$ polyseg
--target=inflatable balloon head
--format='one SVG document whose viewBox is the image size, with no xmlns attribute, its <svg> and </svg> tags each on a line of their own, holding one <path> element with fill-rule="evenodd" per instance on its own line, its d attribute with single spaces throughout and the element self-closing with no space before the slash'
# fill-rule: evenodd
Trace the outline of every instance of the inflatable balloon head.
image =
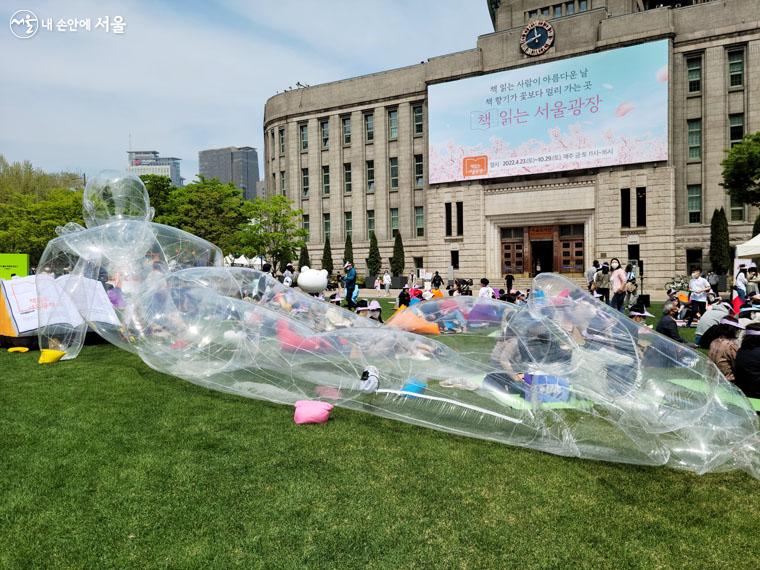
<svg viewBox="0 0 760 570">
<path fill-rule="evenodd" d="M 307 266 L 301 266 L 297 284 L 305 293 L 316 294 L 323 292 L 327 287 L 328 275 L 326 270 L 318 270 L 312 269 Z"/>
<path fill-rule="evenodd" d="M 148 193 L 141 179 L 134 174 L 109 170 L 101 172 L 87 183 L 83 196 L 83 213 L 86 225 L 90 229 L 106 223 L 121 220 L 152 221 L 154 210 L 150 207 Z"/>
</svg>

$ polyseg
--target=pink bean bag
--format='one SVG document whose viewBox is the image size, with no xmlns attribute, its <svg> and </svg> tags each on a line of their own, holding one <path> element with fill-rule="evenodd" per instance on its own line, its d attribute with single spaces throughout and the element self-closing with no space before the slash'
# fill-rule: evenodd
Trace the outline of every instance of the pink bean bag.
<svg viewBox="0 0 760 570">
<path fill-rule="evenodd" d="M 333 405 L 325 402 L 309 400 L 299 400 L 295 404 L 294 422 L 299 425 L 314 423 L 320 424 L 328 421 Z"/>
</svg>

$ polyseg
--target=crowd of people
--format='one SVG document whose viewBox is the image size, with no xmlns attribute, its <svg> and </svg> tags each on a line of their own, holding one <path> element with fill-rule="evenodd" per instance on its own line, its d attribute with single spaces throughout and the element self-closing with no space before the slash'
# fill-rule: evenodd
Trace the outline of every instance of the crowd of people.
<svg viewBox="0 0 760 570">
<path fill-rule="evenodd" d="M 734 280 L 733 299 L 729 300 L 720 297 L 717 290 L 717 282 L 710 273 L 705 279 L 700 268 L 694 268 L 690 277 L 688 293 L 671 289 L 662 310 L 662 315 L 655 330 L 679 343 L 686 343 L 678 328 L 696 326 L 694 347 L 703 348 L 725 377 L 736 384 L 750 397 L 760 397 L 760 280 L 756 267 L 741 267 Z M 588 290 L 594 297 L 618 311 L 627 313 L 632 320 L 645 325 L 647 317 L 653 317 L 639 301 L 639 284 L 632 264 L 624 266 L 617 257 L 606 262 L 595 261 L 585 274 Z M 458 278 L 446 284 L 437 270 L 427 284 L 419 280 L 413 272 L 399 292 L 396 302 L 397 308 L 405 308 L 427 300 L 448 296 L 473 296 L 473 280 Z M 326 297 L 319 295 L 327 301 L 344 307 L 382 323 L 381 306 L 377 300 L 360 300 L 356 269 L 351 262 L 346 262 L 334 292 Z M 530 292 L 514 289 L 514 277 L 508 273 L 505 277 L 505 288 L 494 288 L 488 278 L 482 278 L 477 292 L 478 298 L 499 300 L 519 305 L 527 302 Z M 386 270 L 373 281 L 377 296 L 389 297 L 392 281 L 390 271 Z M 285 285 L 294 286 L 298 276 L 292 264 L 288 264 L 281 278 Z M 271 273 L 271 265 L 265 264 L 262 270 Z"/>
<path fill-rule="evenodd" d="M 608 262 L 601 263 L 597 260 L 594 260 L 591 267 L 585 273 L 588 289 L 594 296 L 622 313 L 626 308 L 636 304 L 638 293 L 638 287 L 637 276 L 631 263 L 623 267 L 618 258 L 613 258 Z"/>
<path fill-rule="evenodd" d="M 709 357 L 729 381 L 734 382 L 748 397 L 760 397 L 760 291 L 757 280 L 757 269 L 753 267 L 741 267 L 735 279 L 733 300 L 723 299 L 718 293 L 714 284 L 702 276 L 701 268 L 696 268 L 692 271 L 688 294 L 672 289 L 668 290 L 668 301 L 663 305 L 662 316 L 655 330 L 679 343 L 685 342 L 679 331 L 679 326 L 691 327 L 696 319 L 695 346 L 706 350 Z"/>
</svg>

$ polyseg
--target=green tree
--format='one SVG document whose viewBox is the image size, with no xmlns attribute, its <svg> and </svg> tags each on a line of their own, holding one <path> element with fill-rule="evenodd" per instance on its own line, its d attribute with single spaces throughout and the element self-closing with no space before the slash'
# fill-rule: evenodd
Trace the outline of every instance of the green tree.
<svg viewBox="0 0 760 570">
<path fill-rule="evenodd" d="M 731 259 L 728 224 L 724 208 L 716 209 L 713 214 L 711 220 L 710 249 L 709 256 L 712 269 L 716 274 L 726 274 L 731 264 Z"/>
<path fill-rule="evenodd" d="M 306 266 L 311 266 L 311 262 L 308 250 L 306 243 L 301 248 L 299 256 L 299 260 L 298 262 L 299 268 Z"/>
<path fill-rule="evenodd" d="M 171 183 L 171 179 L 167 176 L 149 174 L 140 176 L 148 192 L 150 203 L 155 211 L 155 219 L 169 214 L 168 205 L 170 194 L 174 188 Z"/>
<path fill-rule="evenodd" d="M 728 152 L 722 163 L 723 186 L 737 203 L 760 205 L 760 131 L 746 136 Z"/>
<path fill-rule="evenodd" d="M 325 238 L 325 241 L 322 258 L 322 269 L 327 270 L 328 274 L 332 274 L 334 268 L 333 265 L 332 254 L 330 242 L 329 235 Z"/>
<path fill-rule="evenodd" d="M 369 275 L 375 276 L 379 275 L 382 265 L 382 260 L 381 258 L 377 240 L 374 230 L 370 234 L 370 242 L 368 258 L 368 269 Z"/>
<path fill-rule="evenodd" d="M 56 237 L 56 227 L 64 225 L 69 222 L 84 223 L 82 219 L 82 190 L 55 189 L 46 191 L 46 199 L 39 199 L 34 195 L 18 195 L 9 203 L 0 205 L 0 242 L 5 253 L 28 253 L 31 266 L 36 265 L 49 240 Z"/>
<path fill-rule="evenodd" d="M 64 189 L 81 189 L 84 185 L 83 177 L 79 174 L 68 172 L 48 173 L 34 167 L 29 161 L 9 163 L 4 157 L 0 154 L 0 203 L 6 203 L 16 200 L 16 195 L 23 195 L 43 200 L 47 199 L 49 192 L 53 190 Z"/>
<path fill-rule="evenodd" d="M 402 275 L 405 266 L 404 249 L 400 232 L 397 231 L 394 242 L 393 255 L 391 259 L 391 271 L 394 276 L 398 276 Z"/>
<path fill-rule="evenodd" d="M 345 242 L 343 258 L 343 263 L 349 262 L 354 263 L 352 241 L 351 234 L 347 234 Z"/>
<path fill-rule="evenodd" d="M 301 227 L 302 210 L 293 209 L 290 202 L 285 196 L 277 195 L 266 198 L 257 197 L 252 200 L 243 202 L 242 208 L 245 219 L 249 221 L 243 225 L 237 236 L 237 246 L 240 252 L 248 256 L 263 255 L 272 262 L 273 267 L 284 267 L 287 263 L 292 261 L 299 249 L 305 246 L 307 231 Z"/>
<path fill-rule="evenodd" d="M 48 173 L 36 168 L 28 161 L 10 163 L 0 154 L 0 242 L 2 250 L 6 252 L 29 254 L 31 266 L 36 265 L 48 241 L 56 237 L 55 227 L 71 222 L 82 224 L 82 178 L 79 174 L 65 172 L 57 173 Z"/>
<path fill-rule="evenodd" d="M 217 180 L 208 180 L 199 175 L 199 179 L 183 187 L 171 189 L 164 214 L 155 218 L 156 222 L 174 226 L 216 244 L 225 251 L 239 252 L 240 247 L 238 228 L 248 220 L 243 211 L 244 202 L 241 191 L 232 184 L 223 184 Z"/>
</svg>

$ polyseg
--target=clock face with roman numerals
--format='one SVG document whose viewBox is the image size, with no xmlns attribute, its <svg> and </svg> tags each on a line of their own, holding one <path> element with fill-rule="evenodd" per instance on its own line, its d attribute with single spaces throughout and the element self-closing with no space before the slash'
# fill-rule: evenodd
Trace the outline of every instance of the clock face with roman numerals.
<svg viewBox="0 0 760 570">
<path fill-rule="evenodd" d="M 550 23 L 544 20 L 538 20 L 529 23 L 522 32 L 520 38 L 520 46 L 522 51 L 529 56 L 536 56 L 544 54 L 552 45 L 554 40 L 554 30 Z"/>
</svg>

